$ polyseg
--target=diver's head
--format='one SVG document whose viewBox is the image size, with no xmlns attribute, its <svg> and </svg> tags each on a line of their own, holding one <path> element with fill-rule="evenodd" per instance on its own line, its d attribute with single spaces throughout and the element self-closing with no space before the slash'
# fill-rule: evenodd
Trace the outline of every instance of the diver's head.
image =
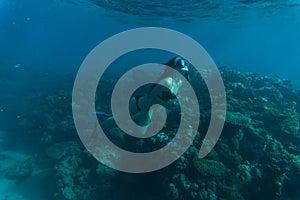
<svg viewBox="0 0 300 200">
<path fill-rule="evenodd" d="M 189 66 L 190 66 L 189 62 L 181 57 L 175 57 L 171 59 L 165 64 L 170 67 L 171 67 L 176 70 L 180 72 L 180 73 L 184 75 L 184 77 L 188 80 L 190 80 L 189 73 L 189 69 L 190 71 Z"/>
</svg>

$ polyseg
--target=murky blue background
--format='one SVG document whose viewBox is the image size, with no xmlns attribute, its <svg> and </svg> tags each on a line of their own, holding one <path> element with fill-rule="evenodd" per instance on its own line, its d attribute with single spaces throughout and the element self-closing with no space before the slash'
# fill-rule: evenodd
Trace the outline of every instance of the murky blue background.
<svg viewBox="0 0 300 200">
<path fill-rule="evenodd" d="M 155 17 L 148 19 L 137 16 L 131 16 L 88 4 L 48 0 L 41 1 L 35 0 L 17 0 L 11 1 L 1 0 L 0 7 L 0 62 L 6 63 L 5 67 L 13 67 L 18 64 L 27 69 L 36 68 L 44 69 L 48 68 L 56 71 L 65 72 L 76 71 L 89 51 L 99 43 L 114 34 L 132 28 L 144 26 L 159 26 L 178 30 L 192 37 L 204 46 L 219 66 L 224 65 L 248 71 L 276 74 L 292 80 L 299 87 L 298 73 L 300 60 L 300 12 L 298 7 L 283 7 L 271 12 L 267 9 L 265 12 L 254 9 L 242 10 L 233 17 L 225 13 L 220 18 L 196 18 L 191 22 L 187 23 L 161 17 Z"/>
</svg>

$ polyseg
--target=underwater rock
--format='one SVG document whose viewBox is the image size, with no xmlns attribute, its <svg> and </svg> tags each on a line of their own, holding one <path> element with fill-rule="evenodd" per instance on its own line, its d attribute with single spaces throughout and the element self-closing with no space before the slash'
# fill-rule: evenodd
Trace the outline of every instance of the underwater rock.
<svg viewBox="0 0 300 200">
<path fill-rule="evenodd" d="M 266 136 L 263 134 L 266 134 L 266 132 L 260 131 L 261 132 L 250 131 L 249 132 L 245 132 L 243 139 L 240 141 L 239 148 L 239 153 L 243 158 L 249 160 L 247 161 L 252 161 L 263 158 L 265 156 L 266 152 L 265 153 L 266 143 L 267 145 Z"/>
<path fill-rule="evenodd" d="M 28 177 L 30 177 L 33 171 L 34 167 L 34 159 L 32 158 L 25 159 L 27 160 L 17 162 L 17 163 L 9 168 L 5 174 L 5 178 L 7 179 L 14 180 L 22 180 Z"/>
<path fill-rule="evenodd" d="M 208 178 L 209 177 L 220 177 L 218 178 L 225 176 L 226 172 L 226 168 L 223 163 L 222 163 L 218 161 L 202 159 L 199 159 L 198 157 L 196 158 L 195 158 L 193 163 L 196 171 L 200 176 Z"/>
<path fill-rule="evenodd" d="M 47 155 L 51 158 L 56 159 L 60 159 L 68 155 L 75 155 L 80 154 L 83 150 L 83 149 L 82 145 L 75 141 L 66 141 L 68 142 L 63 142 L 57 143 L 53 145 L 46 150 Z"/>
<path fill-rule="evenodd" d="M 70 155 L 65 157 L 55 166 L 57 181 L 56 186 L 57 184 L 57 191 L 54 195 L 55 199 L 78 200 L 85 200 L 89 199 L 92 195 L 92 191 L 94 190 L 94 187 L 89 185 L 88 180 L 91 174 L 91 170 L 82 167 L 82 158 L 75 155 Z"/>
<path fill-rule="evenodd" d="M 226 122 L 230 123 L 234 125 L 245 127 L 247 127 L 251 122 L 251 118 L 248 116 L 241 114 L 243 113 L 235 112 L 229 112 L 231 111 L 227 112 L 226 121 Z"/>
<path fill-rule="evenodd" d="M 234 150 L 239 150 L 239 145 L 241 140 L 243 139 L 244 135 L 244 134 L 240 128 L 234 135 L 231 140 L 232 140 L 232 144 L 234 148 Z"/>
<path fill-rule="evenodd" d="M 172 199 L 177 200 L 179 197 L 179 193 L 176 187 L 173 183 L 170 183 L 168 188 L 167 191 L 167 197 L 168 199 Z"/>
</svg>

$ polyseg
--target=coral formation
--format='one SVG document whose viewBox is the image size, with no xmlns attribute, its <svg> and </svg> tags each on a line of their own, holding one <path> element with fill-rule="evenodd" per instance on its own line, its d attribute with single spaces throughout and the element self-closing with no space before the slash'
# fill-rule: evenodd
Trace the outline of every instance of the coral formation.
<svg viewBox="0 0 300 200">
<path fill-rule="evenodd" d="M 88 152 L 84 151 L 78 140 L 71 118 L 71 107 L 68 92 L 62 91 L 57 95 L 47 97 L 40 107 L 34 107 L 32 114 L 22 125 L 35 132 L 40 138 L 41 143 L 47 141 L 42 155 L 47 154 L 54 164 L 56 174 L 55 179 L 56 186 L 54 199 L 78 199 L 83 200 L 104 198 L 105 199 L 133 199 L 137 196 L 152 199 L 180 200 L 195 199 L 211 200 L 218 199 L 287 199 L 293 199 L 297 193 L 296 185 L 300 183 L 300 139 L 299 126 L 300 98 L 299 93 L 295 92 L 290 82 L 281 78 L 261 75 L 253 73 L 244 73 L 224 67 L 220 69 L 225 84 L 228 103 L 228 110 L 225 121 L 225 125 L 220 139 L 213 150 L 203 159 L 198 158 L 199 147 L 204 142 L 203 138 L 209 122 L 210 110 L 210 102 L 205 100 L 209 96 L 205 90 L 204 82 L 200 80 L 195 87 L 201 103 L 201 124 L 193 144 L 176 162 L 164 169 L 145 175 L 124 174 L 108 168 L 97 162 Z M 135 139 L 124 136 L 120 130 L 112 128 L 110 136 L 115 144 L 123 144 L 125 148 L 130 148 L 138 152 L 150 151 L 161 148 L 172 141 L 178 127 L 174 124 L 173 126 L 166 126 L 156 135 L 149 139 Z M 181 116 L 170 111 L 171 119 L 166 123 L 170 124 Z M 146 193 L 140 186 L 156 188 L 156 192 Z M 173 107 L 177 107 L 177 101 L 173 100 L 169 103 Z M 109 150 L 103 154 L 114 156 Z M 38 122 L 39 128 L 31 127 Z"/>
</svg>

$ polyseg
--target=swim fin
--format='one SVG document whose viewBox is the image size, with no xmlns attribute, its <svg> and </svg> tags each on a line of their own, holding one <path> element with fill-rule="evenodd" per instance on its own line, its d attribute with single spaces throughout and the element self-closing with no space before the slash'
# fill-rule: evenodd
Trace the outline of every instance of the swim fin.
<svg viewBox="0 0 300 200">
<path fill-rule="evenodd" d="M 112 117 L 113 115 L 105 112 L 97 111 L 93 113 L 96 114 L 98 116 Z"/>
</svg>

